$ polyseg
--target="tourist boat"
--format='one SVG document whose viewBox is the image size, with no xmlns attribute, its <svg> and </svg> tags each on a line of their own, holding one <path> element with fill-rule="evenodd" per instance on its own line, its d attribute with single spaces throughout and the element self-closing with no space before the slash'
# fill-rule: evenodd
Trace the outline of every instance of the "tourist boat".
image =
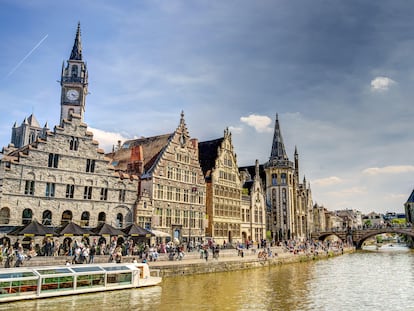
<svg viewBox="0 0 414 311">
<path fill-rule="evenodd" d="M 0 269 L 0 303 L 4 302 L 69 295 L 123 289 L 153 286 L 160 284 L 162 280 L 159 274 L 159 270 L 150 270 L 146 263 L 106 263 L 102 264 L 91 264 L 79 265 L 57 266 L 22 267 L 16 268 Z"/>
</svg>

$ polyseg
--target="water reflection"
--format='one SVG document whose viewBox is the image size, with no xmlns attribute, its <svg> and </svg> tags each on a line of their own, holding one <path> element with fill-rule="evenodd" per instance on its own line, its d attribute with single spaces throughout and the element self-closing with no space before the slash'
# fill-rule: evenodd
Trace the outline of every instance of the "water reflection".
<svg viewBox="0 0 414 311">
<path fill-rule="evenodd" d="M 233 272 L 166 278 L 160 287 L 134 290 L 127 290 L 15 303 L 0 306 L 0 310 L 100 310 L 174 310 L 276 310 L 291 311 L 336 310 L 346 311 L 351 310 L 408 310 L 414 303 L 414 255 L 412 251 L 398 252 L 383 252 L 359 251 L 359 252 L 325 260 Z"/>
</svg>

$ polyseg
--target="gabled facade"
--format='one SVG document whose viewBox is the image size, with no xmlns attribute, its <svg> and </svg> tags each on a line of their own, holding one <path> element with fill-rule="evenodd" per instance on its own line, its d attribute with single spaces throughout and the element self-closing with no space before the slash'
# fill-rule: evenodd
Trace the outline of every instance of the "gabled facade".
<svg viewBox="0 0 414 311">
<path fill-rule="evenodd" d="M 254 174 L 253 178 L 247 169 L 241 172 L 242 180 L 244 181 L 243 185 L 242 200 L 242 223 L 241 228 L 243 241 L 254 241 L 260 243 L 262 239 L 266 239 L 266 200 L 265 191 L 262 180 L 260 177 L 258 159 L 256 162 L 254 169 Z"/>
<path fill-rule="evenodd" d="M 191 139 L 184 120 L 184 113 L 182 113 L 179 125 L 173 133 L 146 138 L 135 139 L 126 141 L 119 148 L 109 155 L 116 170 L 127 173 L 133 173 L 138 175 L 140 179 L 138 190 L 138 201 L 136 215 L 136 222 L 144 227 L 161 231 L 182 242 L 197 241 L 203 240 L 205 236 L 205 219 L 206 215 L 205 206 L 205 183 L 198 156 L 198 144 L 196 139 Z"/>
<path fill-rule="evenodd" d="M 136 200 L 137 178 L 133 176 L 120 175 L 114 171 L 104 153 L 83 121 L 87 80 L 86 66 L 81 57 L 80 40 L 80 27 L 78 26 L 74 47 L 66 69 L 62 74 L 62 93 L 61 102 L 62 112 L 59 126 L 55 126 L 53 131 L 46 131 L 44 136 L 20 148 L 16 148 L 12 145 L 3 149 L 3 157 L 0 163 L 0 225 L 19 225 L 28 223 L 34 219 L 47 225 L 58 226 L 69 221 L 73 221 L 85 227 L 94 227 L 101 223 L 107 223 L 119 227 L 123 227 L 133 221 L 133 216 Z M 70 90 L 77 90 L 79 97 L 69 97 Z M 69 70 L 73 75 L 67 76 Z M 75 106 L 84 108 L 78 110 Z M 79 71 L 75 70 L 73 66 L 77 67 Z"/>
<path fill-rule="evenodd" d="M 223 137 L 218 139 L 198 143 L 200 162 L 206 182 L 207 196 L 206 203 L 206 207 L 208 223 L 206 230 L 206 236 L 212 239 L 219 244 L 237 242 L 242 242 L 241 228 L 242 220 L 241 216 L 242 184 L 238 170 L 237 159 L 232 142 L 231 133 L 226 129 Z"/>
</svg>

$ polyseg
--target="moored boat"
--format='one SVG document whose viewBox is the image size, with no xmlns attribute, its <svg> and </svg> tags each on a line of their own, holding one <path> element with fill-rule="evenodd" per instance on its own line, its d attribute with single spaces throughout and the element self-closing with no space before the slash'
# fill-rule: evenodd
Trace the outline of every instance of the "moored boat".
<svg viewBox="0 0 414 311">
<path fill-rule="evenodd" d="M 158 270 L 150 270 L 146 263 L 107 263 L 103 264 L 96 264 L 61 266 L 23 267 L 18 268 L 0 269 L 0 303 L 28 299 L 32 299 L 68 295 L 133 288 L 159 285 L 162 281 Z"/>
</svg>

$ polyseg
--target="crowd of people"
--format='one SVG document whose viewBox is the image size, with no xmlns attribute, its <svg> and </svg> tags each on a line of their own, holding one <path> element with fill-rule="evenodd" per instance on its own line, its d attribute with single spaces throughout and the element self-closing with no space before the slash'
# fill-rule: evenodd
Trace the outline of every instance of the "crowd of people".
<svg viewBox="0 0 414 311">
<path fill-rule="evenodd" d="M 19 238 L 12 244 L 9 239 L 0 240 L 0 264 L 4 264 L 5 268 L 22 266 L 25 260 L 29 260 L 36 256 L 69 256 L 68 264 L 76 264 L 93 263 L 96 255 L 108 255 L 108 262 L 122 262 L 123 256 L 133 256 L 139 258 L 141 262 L 158 261 L 161 254 L 166 254 L 169 260 L 183 260 L 186 252 L 199 252 L 200 258 L 208 261 L 210 253 L 212 258 L 218 260 L 221 249 L 235 248 L 239 257 L 244 257 L 247 251 L 255 255 L 262 260 L 277 256 L 274 247 L 285 252 L 296 254 L 316 255 L 331 252 L 343 252 L 343 248 L 349 245 L 341 241 L 296 240 L 292 239 L 275 242 L 269 242 L 264 239 L 257 242 L 248 241 L 231 244 L 224 242 L 221 246 L 211 239 L 201 242 L 190 242 L 186 244 L 174 242 L 162 243 L 149 245 L 148 241 L 137 241 L 130 238 L 125 240 L 112 237 L 108 242 L 103 238 L 90 240 L 86 237 L 80 238 L 65 238 L 62 242 L 51 237 L 45 237 L 42 242 L 35 244 L 33 240 L 25 241 L 25 246 Z"/>
</svg>

